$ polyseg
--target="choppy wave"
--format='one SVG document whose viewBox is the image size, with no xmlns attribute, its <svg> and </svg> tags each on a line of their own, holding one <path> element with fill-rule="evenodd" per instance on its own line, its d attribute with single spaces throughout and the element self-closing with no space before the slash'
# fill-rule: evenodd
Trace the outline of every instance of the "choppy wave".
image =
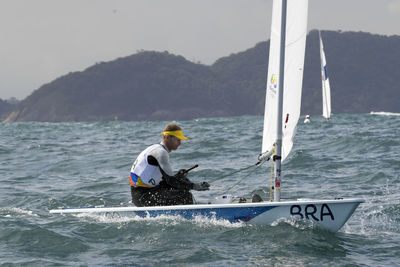
<svg viewBox="0 0 400 267">
<path fill-rule="evenodd" d="M 371 111 L 370 114 L 372 115 L 376 115 L 391 116 L 400 116 L 400 113 L 386 112 L 380 111 L 382 112 L 377 112 Z"/>
<path fill-rule="evenodd" d="M 366 200 L 338 233 L 329 233 L 316 229 L 307 222 L 286 220 L 276 222 L 269 226 L 253 226 L 200 217 L 190 221 L 179 217 L 142 218 L 138 217 L 129 218 L 49 214 L 49 210 L 54 208 L 104 205 L 115 206 L 130 201 L 128 177 L 131 164 L 139 152 L 151 144 L 159 141 L 161 131 L 168 121 L 144 122 L 42 123 L 0 123 L 0 184 L 0 262 L 19 265 L 158 265 L 245 266 L 262 265 L 332 265 L 396 265 L 400 260 L 400 193 L 400 116 L 385 113 L 383 117 L 376 114 L 346 115 L 334 114 L 329 121 L 315 116 L 309 124 L 299 123 L 292 152 L 282 166 L 282 198 L 313 198 L 362 197 Z M 256 193 L 269 200 L 270 163 L 240 173 L 235 172 L 255 163 L 261 146 L 262 118 L 256 115 L 231 118 L 212 118 L 178 122 L 191 140 L 182 144 L 178 151 L 171 153 L 171 161 L 175 170 L 200 164 L 189 176 L 194 181 L 214 181 L 210 191 L 193 193 L 200 203 L 224 194 L 249 198 Z"/>
<path fill-rule="evenodd" d="M 26 215 L 31 216 L 38 216 L 38 215 L 29 210 L 27 210 L 15 207 L 0 207 L 0 216 L 8 217 L 17 216 L 22 216 Z"/>
</svg>

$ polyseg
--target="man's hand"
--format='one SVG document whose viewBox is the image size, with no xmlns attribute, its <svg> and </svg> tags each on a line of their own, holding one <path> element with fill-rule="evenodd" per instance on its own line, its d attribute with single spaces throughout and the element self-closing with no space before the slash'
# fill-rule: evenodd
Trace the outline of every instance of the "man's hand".
<svg viewBox="0 0 400 267">
<path fill-rule="evenodd" d="M 186 178 L 187 174 L 188 174 L 187 170 L 183 169 L 182 169 L 178 171 L 177 176 L 184 178 Z"/>
<path fill-rule="evenodd" d="M 209 190 L 210 185 L 206 182 L 201 182 L 199 183 L 194 183 L 193 186 L 193 190 L 200 191 L 204 191 Z"/>
</svg>

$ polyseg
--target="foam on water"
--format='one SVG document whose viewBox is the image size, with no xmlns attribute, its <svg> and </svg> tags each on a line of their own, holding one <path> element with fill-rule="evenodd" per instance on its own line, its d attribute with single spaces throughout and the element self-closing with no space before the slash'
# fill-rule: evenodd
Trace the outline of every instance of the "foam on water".
<svg viewBox="0 0 400 267">
<path fill-rule="evenodd" d="M 0 207 L 0 216 L 8 217 L 23 216 L 27 215 L 30 216 L 38 216 L 38 214 L 36 214 L 31 211 L 16 207 Z"/>
<path fill-rule="evenodd" d="M 63 216 L 74 216 L 81 219 L 83 223 L 94 222 L 108 224 L 119 224 L 133 222 L 149 222 L 164 225 L 174 225 L 182 223 L 187 223 L 196 225 L 198 227 L 222 226 L 224 227 L 231 228 L 244 227 L 249 225 L 242 222 L 230 222 L 227 220 L 222 219 L 218 219 L 214 216 L 215 217 L 210 217 L 198 215 L 193 218 L 189 220 L 181 216 L 165 215 L 161 215 L 154 217 L 149 216 L 143 217 L 135 215 L 131 216 L 118 215 L 106 214 L 97 214 L 83 213 L 81 214 L 75 214 L 73 215 L 69 214 Z"/>
<path fill-rule="evenodd" d="M 390 116 L 400 116 L 400 113 L 386 112 L 377 112 L 371 111 L 370 113 L 371 115 L 375 115 Z"/>
</svg>

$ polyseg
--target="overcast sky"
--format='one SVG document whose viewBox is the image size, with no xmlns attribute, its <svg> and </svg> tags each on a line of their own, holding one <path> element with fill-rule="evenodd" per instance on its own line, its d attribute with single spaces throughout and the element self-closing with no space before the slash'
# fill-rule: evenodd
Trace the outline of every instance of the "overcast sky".
<svg viewBox="0 0 400 267">
<path fill-rule="evenodd" d="M 70 72 L 81 71 L 97 62 L 108 61 L 133 54 L 140 50 L 167 51 L 174 54 L 183 56 L 188 60 L 210 64 L 219 58 L 253 47 L 256 43 L 269 39 L 272 0 L 0 0 L 0 99 L 14 98 L 23 99 L 44 84 Z M 353 31 L 362 31 L 386 35 L 400 35 L 400 0 L 309 0 L 309 29 Z"/>
</svg>

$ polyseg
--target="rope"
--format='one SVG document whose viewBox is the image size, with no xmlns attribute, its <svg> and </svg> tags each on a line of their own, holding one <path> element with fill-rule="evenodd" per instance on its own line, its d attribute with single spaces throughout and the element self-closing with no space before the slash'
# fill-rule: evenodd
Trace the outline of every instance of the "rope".
<svg viewBox="0 0 400 267">
<path fill-rule="evenodd" d="M 221 194 L 223 195 L 230 191 L 232 188 L 241 182 L 246 178 L 253 172 L 254 172 L 257 167 L 261 166 L 264 162 L 259 161 L 259 162 L 235 171 L 226 175 L 221 176 L 209 182 L 209 183 L 213 183 L 217 181 L 232 175 L 240 172 L 244 171 L 253 167 L 255 167 L 254 171 L 250 172 L 236 183 L 232 186 L 230 187 L 224 192 Z M 196 203 L 196 201 L 193 196 L 193 198 L 195 203 Z"/>
<path fill-rule="evenodd" d="M 244 180 L 246 178 L 250 176 L 256 169 L 258 167 L 262 165 L 264 161 L 260 161 L 256 163 L 240 169 L 225 175 L 219 177 L 209 182 L 212 183 L 232 175 L 249 169 L 255 167 L 253 171 L 250 172 L 241 179 L 236 183 L 230 187 L 224 192 L 221 194 L 225 194 L 228 192 L 234 187 Z"/>
<path fill-rule="evenodd" d="M 262 165 L 259 163 L 263 163 L 261 162 L 257 162 L 257 163 L 243 168 L 235 171 L 231 173 L 218 177 L 213 180 L 212 180 L 208 183 L 213 183 L 217 181 L 232 175 L 243 171 L 251 168 L 257 166 Z"/>
<path fill-rule="evenodd" d="M 246 178 L 250 176 L 250 174 L 252 174 L 256 169 L 257 168 L 262 165 L 263 162 L 259 162 L 255 164 L 245 168 L 243 170 L 249 169 L 251 167 L 255 167 L 255 169 L 254 170 L 250 172 L 236 183 L 230 187 L 224 192 L 221 194 L 223 195 L 230 191 L 231 189 L 240 183 Z M 241 169 L 240 171 L 242 171 Z"/>
</svg>

